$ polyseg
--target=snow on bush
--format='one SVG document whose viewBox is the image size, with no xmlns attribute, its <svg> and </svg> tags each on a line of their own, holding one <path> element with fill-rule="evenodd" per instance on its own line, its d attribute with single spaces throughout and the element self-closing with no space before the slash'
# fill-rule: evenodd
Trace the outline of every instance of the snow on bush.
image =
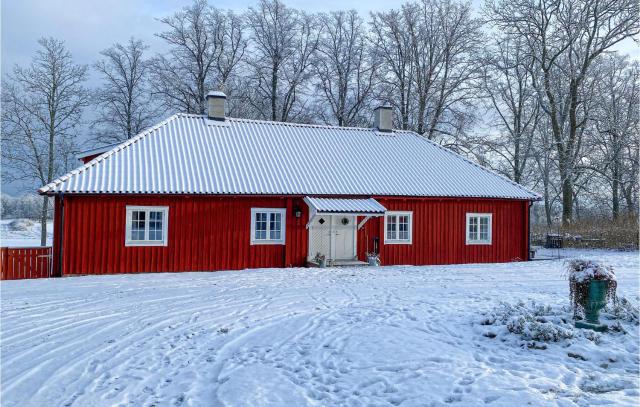
<svg viewBox="0 0 640 407">
<path fill-rule="evenodd" d="M 34 226 L 34 222 L 28 219 L 16 219 L 12 221 L 11 221 L 8 226 L 9 230 L 14 231 L 28 231 Z"/>
<path fill-rule="evenodd" d="M 633 304 L 627 298 L 621 298 L 612 305 L 605 308 L 605 312 L 607 312 L 615 316 L 616 319 L 622 321 L 630 323 L 636 326 L 640 325 L 640 311 L 638 307 Z"/>
<path fill-rule="evenodd" d="M 566 269 L 570 281 L 578 283 L 582 283 L 594 280 L 600 280 L 615 281 L 616 279 L 613 267 L 604 265 L 598 262 L 592 260 L 574 259 L 567 263 Z"/>
<path fill-rule="evenodd" d="M 501 334 L 503 341 L 505 336 L 514 335 L 526 342 L 529 347 L 536 347 L 535 342 L 551 343 L 584 338 L 596 344 L 600 343 L 602 334 L 587 330 L 574 328 L 570 307 L 553 307 L 533 302 L 529 303 L 519 302 L 515 304 L 502 303 L 495 309 L 483 314 L 479 322 L 482 326 L 494 326 L 494 330 L 484 333 L 485 337 L 494 338 Z M 640 326 L 639 308 L 626 298 L 622 298 L 615 303 L 608 305 L 602 312 L 601 317 L 611 328 L 611 335 L 619 333 L 625 334 L 631 326 Z"/>
<path fill-rule="evenodd" d="M 518 335 L 522 339 L 528 341 L 551 342 L 555 342 L 574 337 L 574 332 L 567 318 L 568 315 L 566 311 L 553 309 L 549 306 L 544 306 L 533 302 L 529 304 L 520 302 L 514 305 L 506 303 L 501 303 L 498 308 L 490 312 L 480 323 L 484 325 L 495 325 L 505 327 L 507 332 Z"/>
</svg>

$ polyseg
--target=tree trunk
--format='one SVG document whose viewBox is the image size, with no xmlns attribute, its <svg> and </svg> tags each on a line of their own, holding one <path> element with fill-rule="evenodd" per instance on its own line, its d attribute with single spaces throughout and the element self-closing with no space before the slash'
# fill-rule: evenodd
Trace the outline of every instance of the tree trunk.
<svg viewBox="0 0 640 407">
<path fill-rule="evenodd" d="M 565 177 L 562 183 L 562 200 L 563 204 L 562 215 L 562 225 L 565 226 L 569 225 L 571 223 L 573 215 L 573 185 L 572 181 L 570 177 Z"/>
<path fill-rule="evenodd" d="M 544 207 L 545 205 L 545 210 L 546 222 L 548 227 L 551 228 L 553 223 L 552 220 L 551 205 L 549 201 L 548 187 L 547 189 L 545 186 L 545 202 Z"/>
<path fill-rule="evenodd" d="M 277 96 L 278 74 L 278 70 L 276 66 L 272 67 L 271 88 L 271 120 L 276 122 L 277 118 Z"/>
<path fill-rule="evenodd" d="M 627 213 L 630 214 L 635 214 L 636 212 L 633 199 L 633 187 L 634 186 L 630 185 L 626 188 L 623 188 L 623 192 L 627 207 Z"/>
<path fill-rule="evenodd" d="M 48 197 L 44 195 L 40 219 L 41 229 L 41 246 L 47 246 L 47 221 L 48 215 Z"/>
<path fill-rule="evenodd" d="M 619 188 L 620 190 L 619 183 L 619 167 L 617 162 L 613 162 L 613 169 L 612 192 L 612 214 L 613 220 L 617 220 L 619 217 Z"/>
</svg>

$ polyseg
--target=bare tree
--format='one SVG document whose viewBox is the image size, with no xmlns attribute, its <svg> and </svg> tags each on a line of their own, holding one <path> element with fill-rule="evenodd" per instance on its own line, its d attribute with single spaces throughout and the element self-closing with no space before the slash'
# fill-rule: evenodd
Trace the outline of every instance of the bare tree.
<svg viewBox="0 0 640 407">
<path fill-rule="evenodd" d="M 376 66 L 364 26 L 363 22 L 355 10 L 334 12 L 322 15 L 320 19 L 323 33 L 318 47 L 318 56 L 315 61 L 316 73 L 316 86 L 320 92 L 318 96 L 320 104 L 319 114 L 326 123 L 335 123 L 340 126 L 364 125 L 370 119 L 363 113 L 369 113 L 368 105 L 375 83 Z"/>
<path fill-rule="evenodd" d="M 461 108 L 477 98 L 475 81 L 481 77 L 481 72 L 477 57 L 480 53 L 480 45 L 483 38 L 480 21 L 472 17 L 470 4 L 451 1 L 421 0 L 419 26 L 422 35 L 413 36 L 418 40 L 414 56 L 417 70 L 416 79 L 417 96 L 419 99 L 417 117 L 418 123 L 417 132 L 422 134 L 424 125 L 426 136 L 431 140 L 438 134 L 453 136 L 460 132 L 459 126 L 469 119 Z M 422 87 L 417 83 L 422 78 Z"/>
<path fill-rule="evenodd" d="M 524 183 L 523 178 L 527 171 L 532 160 L 534 136 L 539 119 L 539 105 L 530 72 L 533 59 L 527 57 L 527 49 L 520 38 L 511 39 L 499 37 L 494 43 L 492 47 L 487 49 L 487 56 L 484 61 L 485 71 L 482 87 L 485 95 L 491 107 L 493 128 L 497 130 L 496 136 L 482 141 L 489 151 L 499 157 L 497 170 L 518 183 Z"/>
<path fill-rule="evenodd" d="M 25 68 L 18 66 L 14 68 L 13 73 L 5 78 L 2 88 L 2 156 L 5 161 L 4 169 L 6 178 L 13 180 L 34 180 L 43 185 L 50 183 L 56 175 L 68 170 L 69 158 L 72 154 L 77 129 L 81 119 L 82 111 L 88 100 L 88 94 L 83 85 L 87 75 L 87 67 L 74 64 L 71 55 L 65 47 L 62 41 L 51 38 L 44 38 L 38 41 L 40 46 L 29 66 Z M 48 197 L 43 197 L 40 221 L 42 227 L 41 244 L 46 246 L 46 226 L 48 206 Z"/>
<path fill-rule="evenodd" d="M 605 51 L 626 38 L 636 35 L 639 31 L 639 6 L 637 0 L 586 0 L 578 2 L 570 0 L 503 0 L 489 5 L 490 14 L 502 31 L 526 41 L 530 55 L 535 61 L 532 77 L 537 88 L 542 110 L 549 117 L 555 146 L 558 156 L 563 195 L 562 224 L 571 223 L 573 212 L 573 180 L 577 162 L 581 158 L 582 129 L 589 118 L 582 114 L 581 106 L 584 101 L 585 81 L 595 60 Z"/>
<path fill-rule="evenodd" d="M 409 129 L 410 118 L 413 102 L 413 85 L 415 70 L 411 37 L 406 29 L 407 25 L 415 24 L 416 13 L 410 11 L 409 7 L 405 7 L 401 10 L 392 10 L 384 12 L 372 13 L 371 28 L 373 32 L 373 40 L 378 50 L 377 54 L 381 57 L 384 63 L 383 73 L 380 77 L 385 89 L 382 89 L 383 97 L 394 106 L 399 113 L 399 120 L 401 129 L 405 130 Z"/>
<path fill-rule="evenodd" d="M 205 108 L 205 94 L 211 89 L 224 89 L 232 100 L 232 90 L 228 88 L 230 81 L 243 58 L 247 43 L 244 37 L 244 27 L 242 19 L 231 11 L 224 12 L 209 6 L 206 0 L 195 0 L 193 4 L 170 16 L 159 20 L 167 26 L 168 30 L 156 35 L 171 45 L 168 54 L 156 56 L 152 66 L 154 92 L 162 96 L 166 107 L 177 109 L 186 112 L 201 114 Z"/>
<path fill-rule="evenodd" d="M 538 175 L 537 179 L 532 180 L 532 185 L 542 192 L 545 216 L 545 219 L 548 227 L 552 226 L 555 215 L 554 210 L 560 199 L 561 192 L 557 187 L 558 183 L 556 181 L 558 178 L 557 164 L 551 131 L 551 126 L 546 116 L 541 116 L 540 121 L 535 129 L 532 157 L 535 162 Z"/>
<path fill-rule="evenodd" d="M 96 130 L 95 138 L 99 143 L 110 144 L 127 140 L 151 125 L 158 114 L 158 107 L 151 97 L 149 86 L 149 61 L 144 58 L 144 52 L 148 48 L 142 41 L 132 38 L 125 44 L 115 44 L 101 52 L 103 58 L 94 64 L 95 68 L 102 78 L 103 84 L 96 92 L 96 97 L 99 108 L 99 114 L 94 123 Z"/>
<path fill-rule="evenodd" d="M 630 64 L 627 58 L 614 54 L 609 54 L 602 60 L 600 74 L 596 82 L 598 98 L 597 106 L 593 115 L 594 135 L 590 145 L 593 149 L 591 155 L 593 159 L 590 167 L 596 171 L 605 178 L 610 187 L 611 195 L 611 211 L 614 219 L 619 218 L 621 194 L 627 195 L 626 188 L 637 183 L 637 166 L 633 166 L 633 156 L 627 153 L 633 151 L 637 141 L 640 128 L 640 118 L 638 114 L 638 107 L 640 103 L 640 90 L 639 86 L 640 74 L 637 63 Z"/>
<path fill-rule="evenodd" d="M 476 98 L 476 81 L 480 76 L 480 66 L 477 61 L 482 37 L 480 21 L 472 17 L 469 4 L 452 1 L 423 0 L 417 3 L 406 3 L 398 10 L 372 14 L 372 27 L 376 44 L 385 63 L 385 68 L 389 73 L 383 77 L 387 88 L 386 93 L 390 94 L 400 113 L 402 129 L 411 129 L 433 140 L 438 134 L 456 138 L 470 119 L 464 111 L 470 101 Z"/>
<path fill-rule="evenodd" d="M 250 8 L 247 14 L 248 25 L 252 35 L 250 48 L 251 54 L 249 62 L 252 69 L 252 86 L 254 91 L 251 103 L 261 118 L 277 121 L 295 120 L 303 111 L 305 106 L 304 87 L 308 84 L 313 73 L 311 63 L 319 42 L 319 24 L 316 17 L 286 6 L 279 0 L 261 0 L 257 8 Z"/>
</svg>

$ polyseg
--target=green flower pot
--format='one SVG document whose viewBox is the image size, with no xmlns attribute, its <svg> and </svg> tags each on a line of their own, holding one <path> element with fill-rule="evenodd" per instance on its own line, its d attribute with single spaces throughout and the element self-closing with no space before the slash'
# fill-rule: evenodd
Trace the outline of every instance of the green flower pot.
<svg viewBox="0 0 640 407">
<path fill-rule="evenodd" d="M 605 331 L 608 326 L 600 324 L 599 319 L 600 310 L 605 307 L 607 298 L 607 293 L 609 282 L 605 280 L 593 280 L 589 282 L 588 295 L 586 301 L 583 305 L 585 313 L 585 321 L 576 321 L 575 326 L 579 328 L 585 328 L 597 331 Z"/>
</svg>

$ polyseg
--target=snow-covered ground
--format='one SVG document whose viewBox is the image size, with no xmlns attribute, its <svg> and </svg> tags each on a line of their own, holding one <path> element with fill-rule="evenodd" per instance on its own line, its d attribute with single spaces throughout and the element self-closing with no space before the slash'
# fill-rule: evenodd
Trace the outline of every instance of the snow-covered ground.
<svg viewBox="0 0 640 407">
<path fill-rule="evenodd" d="M 26 228 L 17 230 L 10 226 L 16 219 L 2 219 L 0 222 L 0 247 L 31 247 L 40 246 L 40 237 L 41 229 L 39 221 L 32 221 L 24 219 L 19 219 L 20 223 Z M 53 222 L 49 221 L 47 224 L 47 244 L 50 245 L 53 238 Z"/>
<path fill-rule="evenodd" d="M 640 402 L 637 310 L 628 309 L 619 324 L 609 315 L 603 319 L 617 328 L 613 333 L 595 334 L 571 328 L 567 283 L 562 272 L 563 260 L 491 265 L 317 269 L 270 269 L 200 273 L 120 275 L 5 282 L 1 284 L 2 406 L 109 406 L 113 405 L 264 406 L 367 406 L 482 405 L 502 406 L 541 405 L 582 406 L 606 403 L 635 406 Z M 616 267 L 620 294 L 638 307 L 639 253 L 565 251 L 565 255 L 600 259 Z M 541 327 L 550 325 L 563 335 L 557 342 L 529 338 L 530 332 L 514 333 L 512 321 L 525 323 L 532 313 Z"/>
</svg>

